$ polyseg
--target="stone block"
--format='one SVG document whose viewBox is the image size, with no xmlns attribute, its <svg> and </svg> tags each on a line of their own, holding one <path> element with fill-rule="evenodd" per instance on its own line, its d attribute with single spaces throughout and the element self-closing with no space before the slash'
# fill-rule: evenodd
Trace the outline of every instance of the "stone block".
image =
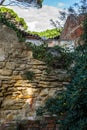
<svg viewBox="0 0 87 130">
<path fill-rule="evenodd" d="M 0 75 L 4 76 L 8 76 L 12 75 L 12 70 L 9 70 L 5 68 L 6 69 L 0 69 Z"/>
</svg>

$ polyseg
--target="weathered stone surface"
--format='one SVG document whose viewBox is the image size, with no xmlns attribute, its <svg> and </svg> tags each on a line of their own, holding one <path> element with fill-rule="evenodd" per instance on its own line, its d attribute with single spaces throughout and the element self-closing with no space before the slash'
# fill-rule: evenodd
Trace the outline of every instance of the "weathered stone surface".
<svg viewBox="0 0 87 130">
<path fill-rule="evenodd" d="M 15 68 L 15 63 L 13 62 L 7 62 L 6 65 L 6 69 L 14 70 Z"/>
<path fill-rule="evenodd" d="M 0 43 L 0 62 L 4 61 L 5 60 L 5 56 L 4 49 Z"/>
<path fill-rule="evenodd" d="M 0 97 L 3 97 L 3 94 L 4 93 L 0 92 Z"/>
<path fill-rule="evenodd" d="M 49 91 L 49 89 L 47 87 L 46 89 L 42 89 L 42 90 L 40 94 L 41 97 L 44 97 L 48 95 Z"/>
<path fill-rule="evenodd" d="M 25 87 L 31 87 L 31 85 L 28 80 L 22 80 L 24 79 L 20 80 L 16 80 L 18 81 L 13 85 L 15 86 L 18 87 L 16 86 Z"/>
<path fill-rule="evenodd" d="M 9 99 L 6 100 L 5 99 L 2 105 L 2 107 L 7 107 L 15 104 L 15 100 Z"/>
<path fill-rule="evenodd" d="M 56 92 L 59 91 L 63 90 L 63 88 L 53 88 L 55 89 L 51 88 L 49 91 L 49 94 L 48 92 L 49 97 L 53 97 L 53 94 L 55 97 Z"/>
<path fill-rule="evenodd" d="M 12 71 L 5 68 L 6 69 L 0 69 L 0 75 L 6 76 L 10 76 L 12 73 Z"/>
<path fill-rule="evenodd" d="M 53 96 L 57 91 L 61 91 L 64 87 L 64 85 L 68 84 L 69 80 L 69 75 L 68 75 L 66 70 L 60 69 L 53 69 L 48 75 L 45 69 L 47 68 L 46 64 L 44 62 L 34 59 L 33 60 L 32 52 L 26 48 L 25 43 L 19 43 L 16 35 L 14 31 L 12 30 L 11 30 L 5 26 L 0 25 L 0 31 L 3 33 L 0 33 L 0 57 L 1 55 L 0 62 L 0 115 L 1 113 L 0 118 L 2 120 L 13 120 L 20 117 L 20 119 L 30 116 L 34 117 L 35 115 L 35 110 L 47 100 L 47 98 Z M 26 71 L 30 71 L 34 72 L 34 76 L 32 80 L 28 80 L 25 74 Z M 3 51 L 4 49 L 4 53 Z"/>
</svg>

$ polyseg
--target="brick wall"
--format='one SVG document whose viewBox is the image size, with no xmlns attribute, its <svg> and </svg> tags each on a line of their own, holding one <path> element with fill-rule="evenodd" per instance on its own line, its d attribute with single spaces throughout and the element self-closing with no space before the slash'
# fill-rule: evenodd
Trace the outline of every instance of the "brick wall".
<svg viewBox="0 0 87 130">
<path fill-rule="evenodd" d="M 57 120 L 56 117 L 46 117 L 41 120 L 23 120 L 19 123 L 12 122 L 6 123 L 5 122 L 0 126 L 0 130 L 59 130 L 59 124 L 57 124 Z"/>
<path fill-rule="evenodd" d="M 69 16 L 68 17 L 64 26 L 64 28 L 61 34 L 60 38 L 66 40 L 74 40 L 78 38 L 83 34 L 82 23 L 82 21 L 86 18 L 83 16 L 81 16 L 77 18 L 77 17 L 72 14 Z"/>
<path fill-rule="evenodd" d="M 19 130 L 59 130 L 59 125 L 55 122 L 58 120 L 54 117 L 46 117 L 44 118 L 42 119 L 44 120 L 36 121 L 32 120 L 34 121 L 29 120 L 24 124 L 22 124 L 22 121 L 19 125 Z"/>
</svg>

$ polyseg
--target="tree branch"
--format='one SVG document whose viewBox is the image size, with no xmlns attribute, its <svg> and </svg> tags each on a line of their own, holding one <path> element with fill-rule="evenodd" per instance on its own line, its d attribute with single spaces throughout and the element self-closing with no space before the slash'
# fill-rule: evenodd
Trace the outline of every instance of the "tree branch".
<svg viewBox="0 0 87 130">
<path fill-rule="evenodd" d="M 0 3 L 1 6 L 3 4 L 5 0 L 1 0 Z"/>
</svg>

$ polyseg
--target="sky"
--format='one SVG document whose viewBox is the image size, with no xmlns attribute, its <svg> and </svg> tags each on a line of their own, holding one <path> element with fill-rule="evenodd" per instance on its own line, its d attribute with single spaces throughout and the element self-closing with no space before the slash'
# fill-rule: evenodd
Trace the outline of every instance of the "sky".
<svg viewBox="0 0 87 130">
<path fill-rule="evenodd" d="M 18 15 L 20 17 L 24 18 L 29 28 L 29 30 L 34 31 L 39 31 L 37 32 L 42 31 L 43 31 L 45 30 L 54 28 L 55 27 L 51 24 L 50 19 L 52 19 L 56 21 L 58 18 L 58 16 L 60 16 L 59 12 L 60 10 L 58 8 L 50 6 L 44 5 L 41 9 L 33 8 L 30 7 L 29 9 L 25 8 L 21 8 L 17 6 L 8 6 L 15 11 Z"/>
<path fill-rule="evenodd" d="M 80 0 L 44 0 L 43 3 L 43 5 L 54 6 L 55 7 L 62 8 L 66 8 L 73 5 L 75 3 L 79 1 Z"/>
<path fill-rule="evenodd" d="M 43 5 L 52 6 L 60 8 L 66 8 L 73 5 L 75 3 L 81 0 L 43 0 Z M 14 1 L 12 0 L 6 0 L 6 2 L 10 1 Z M 0 0 L 0 1 L 1 1 L 2 0 Z"/>
<path fill-rule="evenodd" d="M 50 19 L 55 20 L 53 21 L 58 21 L 56 20 L 60 21 L 61 25 L 62 23 L 63 22 L 59 19 L 60 13 L 58 12 L 62 9 L 69 7 L 74 3 L 78 1 L 79 0 L 75 1 L 77 0 L 44 0 L 42 8 L 38 9 L 37 8 L 33 8 L 29 7 L 30 8 L 21 8 L 18 6 L 9 6 L 9 8 L 13 9 L 18 15 L 20 17 L 24 18 L 24 19 L 26 22 L 28 26 L 28 29 L 31 31 L 36 31 L 40 32 L 41 31 L 45 31 L 45 30 L 54 28 L 55 27 L 51 24 Z"/>
</svg>

